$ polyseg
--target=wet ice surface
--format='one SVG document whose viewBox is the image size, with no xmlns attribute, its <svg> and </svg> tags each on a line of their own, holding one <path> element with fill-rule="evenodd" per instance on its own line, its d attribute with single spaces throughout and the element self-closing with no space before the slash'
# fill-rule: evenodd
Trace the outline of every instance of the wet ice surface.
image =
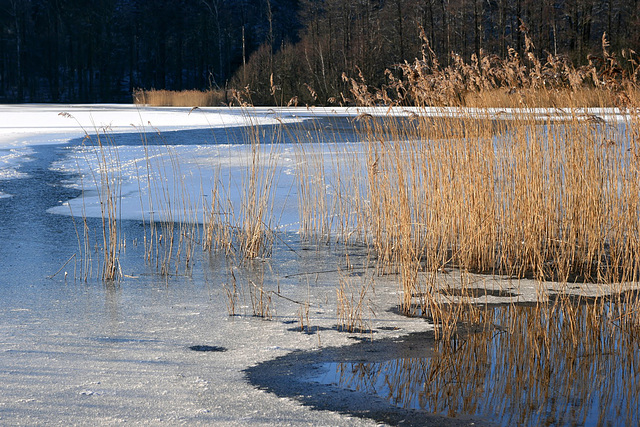
<svg viewBox="0 0 640 427">
<path fill-rule="evenodd" d="M 92 243 L 90 277 L 82 281 L 81 265 L 83 261 L 77 232 L 82 234 L 82 218 L 51 214 L 47 210 L 79 197 L 76 171 L 53 167 L 68 160 L 73 149 L 66 145 L 29 146 L 29 161 L 15 162 L 16 175 L 0 182 L 0 191 L 13 197 L 0 198 L 0 425 L 141 424 L 166 425 L 186 424 L 221 425 L 368 425 L 374 422 L 325 411 L 313 411 L 290 399 L 281 399 L 248 384 L 243 369 L 297 349 L 309 350 L 325 346 L 344 345 L 350 341 L 347 335 L 336 331 L 335 296 L 336 274 L 306 275 L 314 271 L 335 271 L 341 260 L 341 251 L 301 247 L 295 234 L 281 235 L 287 246 L 281 246 L 273 258 L 233 267 L 240 293 L 235 316 L 229 316 L 227 295 L 222 286 L 230 284 L 226 259 L 198 250 L 191 270 L 185 275 L 183 269 L 170 277 L 161 276 L 155 266 L 144 263 L 142 222 L 122 220 L 122 236 L 127 248 L 120 251 L 120 262 L 125 278 L 116 283 L 102 282 L 98 277 L 100 265 L 101 225 L 99 218 L 87 218 Z M 271 321 L 254 317 L 248 289 L 264 269 L 269 271 L 264 280 L 265 288 L 276 290 L 287 299 L 274 296 L 270 307 Z M 307 334 L 290 331 L 299 317 L 299 305 L 290 301 L 311 301 L 308 321 L 321 332 Z M 423 322 L 382 315 L 379 324 L 397 322 L 409 329 L 425 327 Z M 227 351 L 195 351 L 191 348 L 222 347 Z M 394 305 L 396 298 L 394 283 L 387 304 Z"/>
<path fill-rule="evenodd" d="M 51 260 L 35 272 L 27 261 L 14 262 L 9 272 L 15 268 L 16 274 L 5 274 L 2 281 L 0 319 L 0 383 L 3 387 L 0 402 L 0 423 L 13 425 L 141 423 L 167 425 L 183 424 L 250 425 L 366 425 L 367 421 L 333 413 L 312 411 L 289 399 L 283 399 L 256 389 L 247 383 L 243 369 L 295 350 L 308 350 L 350 343 L 349 335 L 335 331 L 335 278 L 331 275 L 313 277 L 308 284 L 306 278 L 284 279 L 293 272 L 300 273 L 297 257 L 288 252 L 269 262 L 276 274 L 265 285 L 292 299 L 313 301 L 308 321 L 321 332 L 308 334 L 291 331 L 297 324 L 297 305 L 274 297 L 271 321 L 253 317 L 248 296 L 241 298 L 237 316 L 228 316 L 226 295 L 222 289 L 225 274 L 220 259 L 198 259 L 190 277 L 163 278 L 142 263 L 140 249 L 130 245 L 121 261 L 127 278 L 116 284 L 104 284 L 97 280 L 73 281 L 71 263 L 63 270 L 68 271 L 66 282 L 62 272 L 51 280 L 40 276 L 55 272 L 66 256 L 65 248 L 50 248 L 46 251 Z M 384 314 L 372 326 L 396 324 L 398 331 L 375 330 L 378 335 L 394 335 L 425 326 L 420 322 Z M 336 254 L 302 250 L 306 270 L 326 270 L 337 263 Z M 246 291 L 248 273 L 236 270 L 238 282 Z M 227 351 L 193 351 L 191 347 L 221 347 Z"/>
<path fill-rule="evenodd" d="M 310 287 L 301 286 L 302 279 L 283 279 L 293 271 L 299 273 L 296 257 L 288 253 L 267 262 L 257 262 L 257 268 L 273 267 L 281 294 L 296 300 L 312 299 L 311 323 L 326 327 L 325 333 L 307 335 L 289 331 L 298 306 L 283 299 L 273 301 L 271 322 L 253 317 L 248 297 L 242 297 L 235 317 L 228 316 L 226 295 L 221 287 L 225 277 L 224 260 L 199 256 L 190 276 L 165 278 L 142 262 L 142 248 L 131 243 L 140 224 L 131 221 L 122 229 L 130 238 L 121 262 L 126 278 L 117 283 L 104 283 L 94 278 L 85 282 L 73 279 L 76 263 L 72 262 L 53 278 L 49 279 L 76 249 L 71 226 L 56 241 L 38 242 L 32 233 L 20 234 L 2 241 L 2 275 L 0 290 L 0 423 L 12 425 L 142 423 L 173 425 L 177 423 L 196 424 L 317 425 L 365 423 L 327 412 L 318 414 L 294 403 L 256 390 L 246 382 L 242 369 L 296 349 L 313 349 L 321 345 L 339 345 L 348 342 L 348 337 L 330 330 L 336 323 L 332 301 L 335 283 L 330 276 L 311 281 Z M 315 262 L 313 253 L 302 252 L 307 268 L 327 270 L 327 266 Z M 41 213 L 43 218 L 62 222 L 53 224 L 64 230 L 71 218 Z M 191 350 L 193 346 L 215 346 L 227 348 L 226 352 L 200 352 Z M 246 275 L 253 274 L 237 269 L 238 286 L 247 287 Z M 328 252 L 324 262 L 336 261 Z M 268 279 L 266 285 L 275 288 L 274 279 Z M 21 201 L 20 193 L 8 201 Z M 3 236 L 9 231 L 3 221 Z M 42 232 L 34 223 L 34 234 Z"/>
</svg>

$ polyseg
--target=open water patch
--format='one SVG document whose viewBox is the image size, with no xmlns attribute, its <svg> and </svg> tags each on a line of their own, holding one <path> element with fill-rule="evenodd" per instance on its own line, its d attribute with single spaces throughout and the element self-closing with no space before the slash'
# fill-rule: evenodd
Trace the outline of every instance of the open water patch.
<svg viewBox="0 0 640 427">
<path fill-rule="evenodd" d="M 490 424 L 506 426 L 567 425 L 640 425 L 640 419 L 640 351 L 636 337 L 638 331 L 619 322 L 627 307 L 605 303 L 601 299 L 581 304 L 535 306 L 529 305 L 508 305 L 489 309 L 477 325 L 461 325 L 449 339 L 435 340 L 433 333 L 411 334 L 401 339 L 364 342 L 341 348 L 291 354 L 247 370 L 248 379 L 255 385 L 284 397 L 292 397 L 318 409 L 328 409 L 398 425 L 447 425 Z"/>
<path fill-rule="evenodd" d="M 396 339 L 363 340 L 351 345 L 342 347 L 329 347 L 316 351 L 297 351 L 246 369 L 245 373 L 250 383 L 257 388 L 274 393 L 278 396 L 296 399 L 303 404 L 319 410 L 329 410 L 357 417 L 371 419 L 391 425 L 447 426 L 490 425 L 487 421 L 464 415 L 454 418 L 399 406 L 394 404 L 381 395 L 339 386 L 333 381 L 326 382 L 319 380 L 334 363 L 381 363 L 398 357 L 407 358 L 430 357 L 433 353 L 435 339 L 432 331 L 415 333 Z"/>
</svg>

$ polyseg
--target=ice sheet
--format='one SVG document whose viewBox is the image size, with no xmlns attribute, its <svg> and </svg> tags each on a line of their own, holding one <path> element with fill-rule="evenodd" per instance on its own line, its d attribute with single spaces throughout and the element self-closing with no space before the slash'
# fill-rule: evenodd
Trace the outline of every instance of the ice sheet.
<svg viewBox="0 0 640 427">
<path fill-rule="evenodd" d="M 67 158 L 52 165 L 54 170 L 77 175 L 77 179 L 67 184 L 73 188 L 89 190 L 81 197 L 51 208 L 49 212 L 101 218 L 101 201 L 109 195 L 102 186 L 103 177 L 107 176 L 118 186 L 113 188 L 121 219 L 148 219 L 153 215 L 154 220 L 203 223 L 207 219 L 202 216 L 210 206 L 216 190 L 218 199 L 223 199 L 229 218 L 236 224 L 242 221 L 243 185 L 249 179 L 248 172 L 254 160 L 251 145 L 226 144 L 224 145 L 124 146 L 108 147 L 105 158 L 109 159 L 104 165 L 99 148 L 82 146 L 72 148 Z M 283 224 L 296 227 L 298 218 L 294 175 L 290 169 L 295 168 L 293 146 L 283 146 L 273 151 L 268 145 L 261 148 L 257 173 L 264 179 L 274 176 L 273 186 L 269 190 L 269 197 L 273 202 L 272 214 Z"/>
<path fill-rule="evenodd" d="M 189 275 L 163 276 L 144 262 L 143 244 L 128 237 L 120 259 L 125 276 L 121 282 L 84 281 L 76 271 L 82 264 L 74 226 L 63 233 L 58 229 L 34 234 L 45 241 L 25 237 L 24 229 L 6 228 L 13 236 L 2 255 L 0 294 L 0 424 L 23 425 L 151 424 L 156 425 L 377 425 L 376 421 L 307 408 L 293 399 L 282 399 L 248 385 L 243 369 L 291 352 L 343 346 L 357 340 L 392 338 L 432 328 L 425 320 L 407 318 L 389 311 L 401 299 L 396 277 L 358 268 L 366 263 L 367 255 L 351 255 L 348 264 L 358 267 L 352 271 L 332 248 L 287 241 L 273 258 L 229 266 L 204 252 Z M 177 220 L 186 212 L 179 202 L 186 200 L 196 206 L 206 206 L 215 182 L 225 183 L 228 197 L 239 218 L 242 183 L 251 157 L 250 145 L 233 144 L 149 147 L 120 145 L 112 147 L 117 153 L 101 166 L 94 146 L 74 146 L 52 167 L 72 175 L 67 185 L 86 189 L 83 199 L 65 200 L 53 212 L 100 217 L 101 171 L 117 182 L 121 218 L 166 214 Z M 20 168 L 34 154 L 30 145 L 64 143 L 84 135 L 85 128 L 94 132 L 146 132 L 225 126 L 302 120 L 316 115 L 355 116 L 362 113 L 386 114 L 389 109 L 254 109 L 248 117 L 246 110 L 157 108 L 112 105 L 94 106 L 30 105 L 0 107 L 0 155 L 4 162 L 0 167 L 7 180 L 22 179 Z M 341 282 L 354 284 L 356 291 L 365 280 L 375 281 L 375 292 L 366 295 L 363 319 L 372 334 L 348 334 L 337 331 L 336 285 Z M 296 157 L 290 146 L 273 153 L 277 158 L 276 204 L 273 211 L 279 225 L 297 226 L 294 180 Z M 479 287 L 506 289 L 516 292 L 520 301 L 535 301 L 538 289 L 534 281 L 466 275 L 454 270 L 444 276 L 452 283 L 472 283 Z M 271 293 L 272 321 L 253 317 L 251 294 L 257 282 Z M 440 109 L 397 109 L 394 114 L 481 114 L 472 110 Z M 228 288 L 232 282 L 242 289 L 235 316 L 229 316 Z M 313 155 L 331 157 L 342 151 L 329 145 L 315 147 Z M 227 352 L 203 353 L 190 350 L 193 345 L 222 346 Z M 44 210 L 38 214 L 38 230 L 50 230 Z M 616 110 L 590 112 L 617 121 Z M 354 393 L 335 393 L 334 399 L 349 400 Z M 498 110 L 489 113 L 500 117 L 518 112 Z M 135 235 L 135 224 L 129 224 L 123 235 Z M 97 249 L 88 253 L 98 265 L 100 255 Z M 25 211 L 39 205 L 26 204 Z M 603 290 L 594 284 L 594 293 Z M 304 323 L 308 332 L 299 332 Z M 347 151 L 357 153 L 357 145 Z"/>
</svg>

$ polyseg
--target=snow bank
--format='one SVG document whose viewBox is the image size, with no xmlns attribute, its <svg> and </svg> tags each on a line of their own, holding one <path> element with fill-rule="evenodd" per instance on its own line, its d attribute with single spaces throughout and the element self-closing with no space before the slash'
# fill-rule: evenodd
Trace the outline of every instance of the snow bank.
<svg viewBox="0 0 640 427">
<path fill-rule="evenodd" d="M 618 109 L 608 108 L 581 109 L 572 111 L 548 108 L 530 109 L 486 109 L 443 107 L 420 108 L 414 107 L 320 107 L 306 108 L 300 107 L 278 108 L 258 107 L 250 108 L 204 107 L 195 109 L 184 107 L 149 107 L 133 105 L 103 104 L 85 105 L 34 104 L 30 105 L 0 105 L 0 149 L 39 144 L 59 144 L 86 134 L 95 134 L 106 129 L 110 132 L 135 132 L 219 128 L 236 126 L 261 125 L 296 122 L 319 117 L 355 117 L 362 113 L 379 116 L 388 115 L 407 117 L 414 115 L 463 117 L 470 116 L 502 118 L 511 118 L 527 113 L 540 118 L 586 117 L 597 116 L 607 121 L 624 120 L 625 116 Z"/>
<path fill-rule="evenodd" d="M 215 128 L 238 126 L 273 124 L 301 120 L 288 114 L 280 117 L 271 109 L 210 108 L 150 107 L 131 105 L 102 104 L 90 105 L 67 105 L 59 104 L 37 105 L 0 105 L 0 149 L 39 144 L 60 144 L 87 134 L 95 134 L 107 130 L 111 133 L 128 132 L 162 131 Z"/>
<path fill-rule="evenodd" d="M 53 169 L 77 175 L 79 179 L 69 185 L 86 190 L 83 197 L 53 208 L 50 212 L 101 217 L 99 186 L 100 164 L 95 147 L 95 135 L 112 135 L 122 133 L 159 133 L 180 130 L 209 129 L 294 123 L 321 117 L 356 117 L 360 115 L 411 117 L 415 115 L 462 117 L 474 116 L 508 120 L 524 113 L 540 118 L 596 117 L 609 121 L 625 120 L 625 116 L 615 109 L 587 109 L 568 112 L 560 109 L 487 109 L 383 107 L 251 108 L 215 108 L 157 107 L 108 104 L 86 105 L 0 105 L 0 180 L 25 178 L 19 167 L 34 152 L 28 146 L 46 144 L 64 144 L 73 139 L 89 135 L 94 139 L 82 147 L 73 147 L 65 160 L 54 164 Z M 225 145 L 168 146 L 148 148 L 141 145 L 112 147 L 113 151 L 109 156 L 110 178 L 117 179 L 119 186 L 119 207 L 122 217 L 132 219 L 148 218 L 153 213 L 157 219 L 187 220 L 201 222 L 203 209 L 216 186 L 229 193 L 224 196 L 235 210 L 236 220 L 241 207 L 241 183 L 246 181 L 246 171 L 252 160 L 250 146 L 232 143 Z M 298 221 L 295 182 L 295 153 L 292 147 L 279 148 L 275 154 L 267 146 L 261 156 L 262 168 L 272 167 L 276 181 L 272 196 L 278 225 L 297 227 Z M 332 148 L 320 155 L 335 156 L 338 150 Z M 0 191 L 0 198 L 10 196 Z"/>
<path fill-rule="evenodd" d="M 87 105 L 31 104 L 29 105 L 0 105 L 0 180 L 26 178 L 25 174 L 19 171 L 20 164 L 29 160 L 29 155 L 34 152 L 28 146 L 51 144 L 63 144 L 86 135 L 161 132 L 182 130 L 225 128 L 238 126 L 271 125 L 280 123 L 297 122 L 304 119 L 290 112 L 276 113 L 273 109 L 265 108 L 258 109 L 224 108 L 174 108 L 108 104 Z M 11 196 L 0 191 L 0 198 Z"/>
<path fill-rule="evenodd" d="M 67 185 L 71 187 L 86 190 L 82 197 L 68 201 L 48 211 L 54 213 L 101 217 L 101 198 L 108 196 L 101 193 L 100 173 L 108 173 L 111 179 L 118 184 L 117 198 L 120 219 L 149 219 L 152 215 L 155 220 L 205 223 L 204 213 L 210 208 L 215 191 L 219 191 L 218 198 L 223 199 L 230 222 L 240 221 L 243 192 L 242 184 L 248 180 L 247 174 L 253 159 L 250 146 L 238 144 L 219 145 L 123 146 L 111 147 L 110 152 L 118 154 L 109 157 L 106 165 L 101 162 L 100 153 L 95 147 L 80 146 L 72 148 L 67 158 L 52 165 L 53 170 L 77 175 L 77 179 Z M 297 224 L 298 218 L 296 200 L 288 204 L 289 196 L 294 193 L 294 161 L 293 147 L 288 146 L 272 152 L 268 147 L 263 147 L 260 156 L 260 173 L 267 175 L 271 173 L 278 179 L 271 188 L 270 198 L 275 204 L 273 213 L 286 224 Z"/>
</svg>

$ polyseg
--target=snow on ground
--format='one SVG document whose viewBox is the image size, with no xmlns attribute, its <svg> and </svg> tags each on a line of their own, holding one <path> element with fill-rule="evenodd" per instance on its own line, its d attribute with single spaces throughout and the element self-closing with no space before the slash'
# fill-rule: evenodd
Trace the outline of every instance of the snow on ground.
<svg viewBox="0 0 640 427">
<path fill-rule="evenodd" d="M 143 135 L 180 130 L 229 128 L 229 127 L 293 123 L 320 117 L 356 117 L 360 114 L 410 116 L 414 114 L 455 117 L 473 115 L 503 119 L 513 118 L 523 111 L 514 109 L 407 108 L 363 107 L 290 108 L 222 108 L 150 107 L 130 105 L 34 105 L 0 105 L 0 180 L 20 177 L 19 165 L 29 159 L 30 145 L 49 144 L 64 144 L 72 139 L 90 136 L 86 145 L 74 149 L 67 159 L 56 163 L 54 169 L 66 172 L 79 172 L 80 179 L 74 185 L 79 188 L 99 187 L 91 171 L 100 171 L 100 154 L 95 148 L 100 138 L 104 140 L 117 133 L 136 133 Z M 156 219 L 171 218 L 180 221 L 185 215 L 184 206 L 177 206 L 176 199 L 188 195 L 191 207 L 199 212 L 217 183 L 229 185 L 246 181 L 245 171 L 252 162 L 250 148 L 242 144 L 231 144 L 224 146 L 195 146 L 186 147 L 168 146 L 152 149 L 150 154 L 144 147 L 111 147 L 108 168 L 119 170 L 109 175 L 119 181 L 121 218 L 129 219 L 149 217 L 150 212 L 155 210 Z M 293 203 L 285 203 L 291 196 L 294 183 L 295 149 L 291 146 L 275 151 L 263 147 L 262 166 L 267 168 L 274 164 L 274 176 L 278 177 L 274 205 L 283 208 L 278 219 L 279 225 L 297 226 L 297 211 L 285 208 Z M 594 116 L 613 122 L 625 120 L 625 116 L 615 109 L 593 109 L 577 110 L 569 113 L 559 109 L 528 109 L 526 114 L 533 114 L 542 119 L 552 116 L 558 118 L 574 116 L 584 119 Z M 82 198 L 51 209 L 56 213 L 101 217 L 100 194 L 88 192 Z M 231 201 L 239 216 L 240 192 L 229 188 Z M 148 189 L 145 178 L 156 179 L 156 188 Z M 174 204 L 174 210 L 160 209 L 170 201 Z M 0 198 L 11 196 L 0 191 Z M 147 176 L 147 166 L 151 166 L 151 172 Z M 336 155 L 338 149 L 326 155 Z"/>
<path fill-rule="evenodd" d="M 238 144 L 209 146 L 201 145 L 177 146 L 117 146 L 110 149 L 119 159 L 106 165 L 119 186 L 118 199 L 119 217 L 123 219 L 148 219 L 153 212 L 155 220 L 171 220 L 203 223 L 204 203 L 209 203 L 215 188 L 225 189 L 225 198 L 236 211 L 230 215 L 236 218 L 240 213 L 243 192 L 240 187 L 247 179 L 247 172 L 252 160 L 250 147 Z M 100 177 L 93 174 L 101 168 L 101 157 L 94 147 L 74 147 L 65 159 L 53 164 L 52 168 L 57 171 L 80 174 L 77 181 L 69 183 L 69 187 L 89 189 L 83 196 L 52 208 L 51 213 L 82 215 L 101 218 L 100 187 Z M 294 161 L 293 147 L 284 147 L 277 152 L 270 153 L 268 148 L 263 150 L 261 157 L 266 161 L 271 157 L 277 158 L 274 173 L 279 179 L 272 191 L 273 198 L 280 201 L 284 224 L 297 224 L 297 208 L 295 199 L 292 204 L 284 202 L 295 189 L 291 171 Z"/>
<path fill-rule="evenodd" d="M 98 134 L 159 132 L 192 129 L 207 129 L 254 125 L 264 125 L 299 121 L 300 119 L 288 113 L 277 116 L 272 109 L 255 109 L 205 108 L 194 109 L 186 108 L 159 108 L 130 105 L 84 105 L 34 104 L 32 105 L 0 105 L 0 179 L 4 178 L 5 170 L 11 166 L 15 167 L 21 160 L 17 150 L 30 145 L 55 144 L 64 144 L 72 139 Z"/>
<path fill-rule="evenodd" d="M 273 110 L 263 109 L 256 109 L 249 112 L 245 109 L 215 108 L 184 108 L 148 107 L 132 105 L 74 105 L 52 104 L 35 104 L 31 105 L 0 105 L 0 148 L 38 144 L 50 144 L 63 143 L 72 138 L 83 137 L 86 133 L 93 134 L 107 130 L 111 132 L 127 132 L 162 131 L 239 126 L 245 126 L 249 124 L 274 124 L 278 123 Z M 284 121 L 296 120 L 295 118 L 284 116 L 277 119 Z"/>
<path fill-rule="evenodd" d="M 54 104 L 40 104 L 22 105 L 0 105 L 0 149 L 37 144 L 61 144 L 72 138 L 83 137 L 86 133 L 94 134 L 106 129 L 110 132 L 126 132 L 163 131 L 193 129 L 204 129 L 237 126 L 289 123 L 316 117 L 355 117 L 360 114 L 410 116 L 414 114 L 433 116 L 450 116 L 455 117 L 472 116 L 502 118 L 510 118 L 520 115 L 523 110 L 511 109 L 464 109 L 449 107 L 416 108 L 404 107 L 393 108 L 381 107 L 355 107 L 271 108 L 265 107 L 243 108 L 205 107 L 194 109 L 183 107 L 151 107 L 115 104 L 72 105 Z M 585 120 L 595 115 L 607 121 L 623 121 L 626 117 L 618 109 L 608 108 L 581 109 L 570 112 L 559 109 L 540 109 L 526 109 L 527 114 L 535 114 L 538 118 L 582 116 Z"/>
</svg>

